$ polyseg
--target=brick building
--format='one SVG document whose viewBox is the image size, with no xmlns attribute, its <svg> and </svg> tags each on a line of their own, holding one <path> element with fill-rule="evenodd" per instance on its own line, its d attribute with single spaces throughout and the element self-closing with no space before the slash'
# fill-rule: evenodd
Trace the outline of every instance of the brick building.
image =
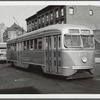
<svg viewBox="0 0 100 100">
<path fill-rule="evenodd" d="M 85 25 L 93 29 L 94 30 L 100 30 L 100 7 L 96 6 L 82 5 L 84 6 L 76 5 L 55 5 L 51 6 L 48 6 L 44 8 L 39 11 L 34 15 L 26 19 L 27 25 L 27 32 L 33 31 L 40 28 L 45 27 L 49 25 L 56 24 L 61 24 L 65 23 L 70 24 L 76 24 Z"/>
<path fill-rule="evenodd" d="M 54 24 L 61 23 L 59 24 L 64 23 L 66 23 L 66 14 L 65 10 L 66 12 L 66 7 L 64 6 L 47 6 L 47 7 L 39 11 L 34 15 L 26 19 L 27 25 L 27 32 L 29 32 L 43 27 Z"/>
</svg>

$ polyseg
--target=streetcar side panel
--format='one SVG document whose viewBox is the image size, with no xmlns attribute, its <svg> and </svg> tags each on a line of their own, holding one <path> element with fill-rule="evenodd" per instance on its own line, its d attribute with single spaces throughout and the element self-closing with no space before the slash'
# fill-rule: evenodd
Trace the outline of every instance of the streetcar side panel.
<svg viewBox="0 0 100 100">
<path fill-rule="evenodd" d="M 21 63 L 21 66 L 25 67 L 24 64 L 28 64 L 39 65 L 44 66 L 44 51 L 43 50 L 41 51 L 26 51 L 22 52 L 22 54 L 19 59 L 20 59 Z"/>
<path fill-rule="evenodd" d="M 29 68 L 27 67 L 31 64 L 32 65 L 37 65 L 41 66 L 44 72 L 46 73 L 53 74 L 57 74 L 61 73 L 61 33 L 57 31 L 56 32 L 54 31 L 49 31 L 45 33 L 44 33 L 42 37 L 42 35 L 40 36 L 35 36 L 35 38 L 31 36 L 28 38 L 27 36 L 27 39 L 19 39 L 24 41 L 21 41 L 15 40 L 17 41 L 16 44 L 16 50 L 8 50 L 7 56 L 8 60 L 12 61 L 14 64 L 14 65 L 25 68 Z M 33 40 L 33 44 L 31 46 L 30 43 L 31 45 L 31 40 Z M 42 40 L 42 45 L 40 42 L 40 37 Z M 35 40 L 37 40 L 37 41 L 35 44 Z M 26 43 L 26 44 L 24 43 L 25 41 Z M 33 46 L 33 48 L 30 47 Z M 13 43 L 12 45 L 14 46 Z"/>
</svg>

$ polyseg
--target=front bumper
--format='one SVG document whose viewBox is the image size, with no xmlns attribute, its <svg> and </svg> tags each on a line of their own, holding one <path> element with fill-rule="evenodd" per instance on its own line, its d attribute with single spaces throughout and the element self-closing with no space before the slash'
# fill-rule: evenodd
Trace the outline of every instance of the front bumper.
<svg viewBox="0 0 100 100">
<path fill-rule="evenodd" d="M 94 67 L 92 66 L 72 66 L 72 69 L 92 69 Z"/>
</svg>

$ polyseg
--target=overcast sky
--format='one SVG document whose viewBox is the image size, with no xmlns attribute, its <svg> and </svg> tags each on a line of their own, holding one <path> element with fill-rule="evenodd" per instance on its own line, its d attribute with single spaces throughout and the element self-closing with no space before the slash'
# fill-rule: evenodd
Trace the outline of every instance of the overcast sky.
<svg viewBox="0 0 100 100">
<path fill-rule="evenodd" d="M 47 6 L 48 5 L 32 5 L 34 6 L 30 5 L 21 5 L 23 6 L 19 5 L 11 6 L 13 5 L 9 6 L 2 5 L 4 6 L 1 6 L 0 4 L 0 24 L 3 23 L 4 23 L 6 27 L 10 27 L 14 22 L 17 23 L 26 30 L 26 20 L 25 19 L 33 15 L 38 11 L 43 8 Z"/>
</svg>

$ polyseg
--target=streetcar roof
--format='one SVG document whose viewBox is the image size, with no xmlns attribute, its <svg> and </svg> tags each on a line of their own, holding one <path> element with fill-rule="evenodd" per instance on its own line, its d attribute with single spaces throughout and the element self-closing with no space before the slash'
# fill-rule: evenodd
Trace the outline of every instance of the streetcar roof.
<svg viewBox="0 0 100 100">
<path fill-rule="evenodd" d="M 89 30 L 91 29 L 87 27 L 82 25 L 68 24 L 54 24 L 56 25 L 52 25 L 39 29 L 38 29 L 34 31 L 29 32 L 25 34 L 24 34 L 12 39 L 7 40 L 9 41 L 12 40 L 13 41 L 17 41 L 15 40 L 23 37 L 26 37 L 30 35 L 40 33 L 41 31 L 41 33 L 49 31 L 61 31 L 63 34 L 64 32 L 68 33 L 68 29 L 80 29 L 78 30 L 83 29 L 87 30 L 85 29 Z"/>
</svg>

